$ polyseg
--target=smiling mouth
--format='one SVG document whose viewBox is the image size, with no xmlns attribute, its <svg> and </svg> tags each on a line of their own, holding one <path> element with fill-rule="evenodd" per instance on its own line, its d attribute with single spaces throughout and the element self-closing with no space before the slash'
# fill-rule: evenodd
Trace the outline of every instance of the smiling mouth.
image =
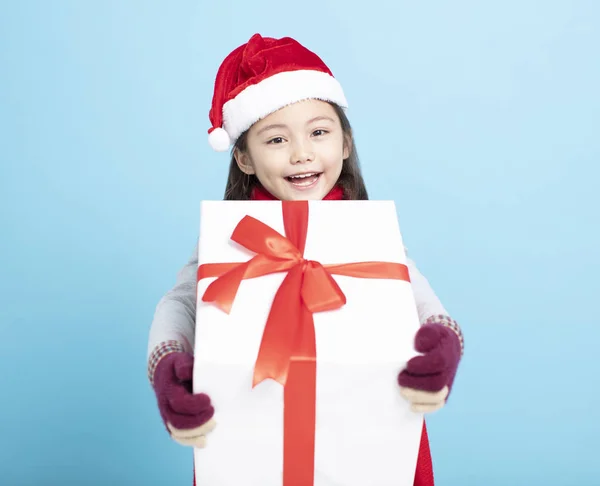
<svg viewBox="0 0 600 486">
<path fill-rule="evenodd" d="M 313 172 L 311 173 L 299 174 L 285 177 L 285 179 L 296 187 L 301 188 L 307 188 L 313 186 L 318 180 L 323 173 L 317 172 Z"/>
</svg>

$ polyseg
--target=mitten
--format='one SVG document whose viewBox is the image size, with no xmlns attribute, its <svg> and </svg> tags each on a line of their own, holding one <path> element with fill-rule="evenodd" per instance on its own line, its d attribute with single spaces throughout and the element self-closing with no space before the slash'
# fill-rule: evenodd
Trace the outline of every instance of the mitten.
<svg viewBox="0 0 600 486">
<path fill-rule="evenodd" d="M 166 355 L 156 365 L 153 382 L 161 417 L 172 438 L 183 445 L 201 448 L 206 445 L 206 435 L 216 426 L 213 419 L 214 409 L 208 394 L 193 394 L 192 381 L 194 360 L 192 354 L 181 352 L 174 352 Z"/>
<path fill-rule="evenodd" d="M 412 403 L 412 410 L 422 413 L 435 411 L 443 407 L 447 400 L 450 393 L 462 354 L 462 343 L 458 333 L 452 329 L 440 323 L 430 323 L 422 326 L 417 333 L 415 339 L 415 350 L 423 354 L 409 360 L 405 368 L 398 376 L 398 382 L 401 388 L 401 394 Z"/>
</svg>

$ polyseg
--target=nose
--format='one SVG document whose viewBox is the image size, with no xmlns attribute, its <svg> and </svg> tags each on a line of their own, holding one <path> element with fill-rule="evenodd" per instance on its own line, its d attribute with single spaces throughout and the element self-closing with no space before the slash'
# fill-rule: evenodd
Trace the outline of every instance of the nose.
<svg viewBox="0 0 600 486">
<path fill-rule="evenodd" d="M 290 162 L 295 165 L 300 164 L 311 162 L 314 160 L 314 152 L 311 145 L 309 141 L 303 140 L 299 140 L 294 143 Z"/>
</svg>

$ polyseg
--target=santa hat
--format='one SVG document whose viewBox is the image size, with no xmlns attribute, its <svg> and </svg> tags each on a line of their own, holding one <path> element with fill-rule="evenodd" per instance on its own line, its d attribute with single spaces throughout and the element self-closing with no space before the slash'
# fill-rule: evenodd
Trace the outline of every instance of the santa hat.
<svg viewBox="0 0 600 486">
<path fill-rule="evenodd" d="M 335 103 L 343 108 L 347 108 L 347 102 L 340 84 L 334 77 L 329 69 L 318 56 L 291 38 L 274 39 L 255 34 L 248 42 L 232 51 L 224 60 L 219 69 L 216 77 L 212 105 L 209 116 L 212 126 L 209 130 L 209 143 L 215 151 L 227 151 L 241 134 L 262 118 L 290 104 L 307 99 L 318 99 Z"/>
</svg>

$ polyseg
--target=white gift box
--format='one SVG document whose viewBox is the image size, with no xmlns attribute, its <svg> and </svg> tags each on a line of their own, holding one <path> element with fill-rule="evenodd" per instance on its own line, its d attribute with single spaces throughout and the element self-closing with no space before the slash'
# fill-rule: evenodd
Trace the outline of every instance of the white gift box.
<svg viewBox="0 0 600 486">
<path fill-rule="evenodd" d="M 314 486 L 412 486 L 421 436 L 423 416 L 410 411 L 410 404 L 400 396 L 397 377 L 407 360 L 416 355 L 413 347 L 419 321 L 411 283 L 402 280 L 366 278 L 332 275 L 346 297 L 346 304 L 338 310 L 313 313 L 317 353 L 315 446 L 314 451 Z M 284 399 L 282 384 L 269 379 L 252 388 L 254 366 L 273 299 L 287 272 L 281 272 L 241 281 L 230 314 L 201 299 L 214 277 L 201 279 L 198 283 L 195 343 L 194 392 L 209 394 L 215 408 L 216 427 L 207 438 L 207 447 L 194 450 L 196 486 L 279 486 L 283 485 Z M 307 235 L 304 257 L 324 265 L 377 261 L 407 264 L 394 203 L 390 201 L 310 201 Z M 200 214 L 199 264 L 248 261 L 256 254 L 231 241 L 231 235 L 241 219 L 248 214 L 285 236 L 281 201 L 202 201 Z"/>
</svg>

